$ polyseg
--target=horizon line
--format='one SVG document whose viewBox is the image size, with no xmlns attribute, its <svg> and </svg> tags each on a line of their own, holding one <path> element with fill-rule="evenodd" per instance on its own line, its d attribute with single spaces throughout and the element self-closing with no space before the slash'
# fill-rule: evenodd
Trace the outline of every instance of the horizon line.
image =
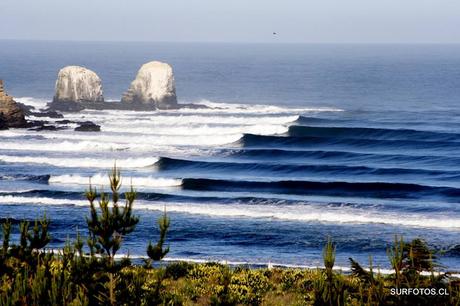
<svg viewBox="0 0 460 306">
<path fill-rule="evenodd" d="M 416 42 L 390 42 L 392 41 L 384 42 L 338 42 L 326 41 L 322 42 L 316 41 L 307 42 L 295 41 L 197 41 L 177 41 L 155 40 L 90 40 L 68 39 L 42 39 L 40 38 L 34 39 L 1 38 L 0 41 L 35 42 L 46 42 L 83 43 L 159 43 L 182 44 L 275 44 L 310 45 L 460 45 L 460 42 L 422 42 L 424 41 Z"/>
</svg>

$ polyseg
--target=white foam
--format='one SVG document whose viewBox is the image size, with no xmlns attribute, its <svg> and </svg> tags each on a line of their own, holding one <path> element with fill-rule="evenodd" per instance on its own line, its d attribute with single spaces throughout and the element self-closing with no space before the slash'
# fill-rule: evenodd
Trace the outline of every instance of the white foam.
<svg viewBox="0 0 460 306">
<path fill-rule="evenodd" d="M 11 187 L 11 189 L 0 189 L 0 193 L 12 193 L 14 194 L 19 193 L 17 194 L 21 193 L 33 191 L 35 189 L 19 189 L 15 187 Z"/>
<path fill-rule="evenodd" d="M 127 134 L 108 133 L 102 134 L 68 133 L 62 132 L 48 132 L 39 134 L 44 138 L 52 140 L 63 140 L 63 142 L 54 144 L 43 142 L 34 142 L 31 140 L 25 145 L 23 139 L 20 143 L 16 142 L 0 143 L 0 149 L 25 149 L 51 151 L 83 151 L 90 150 L 94 151 L 107 150 L 111 151 L 131 149 L 137 149 L 145 151 L 153 151 L 158 146 L 215 146 L 233 143 L 239 140 L 244 134 L 216 135 L 197 135 L 192 137 L 188 135 L 183 136 L 175 135 L 140 135 L 136 136 Z"/>
<path fill-rule="evenodd" d="M 116 151 L 127 150 L 134 145 L 129 146 L 125 144 L 116 143 L 112 143 L 108 144 L 95 141 L 83 141 L 77 142 L 73 141 L 51 142 L 40 141 L 32 140 L 21 140 L 16 142 L 11 141 L 5 142 L 0 142 L 0 149 L 5 150 L 35 151 L 67 152 L 84 151 Z"/>
<path fill-rule="evenodd" d="M 32 204 L 51 205 L 71 205 L 84 206 L 89 205 L 88 201 L 82 200 L 60 199 L 51 198 L 47 197 L 32 197 L 14 196 L 9 195 L 5 196 L 0 196 L 0 204 L 24 204 L 28 205 Z"/>
<path fill-rule="evenodd" d="M 136 187 L 149 187 L 153 188 L 172 187 L 177 187 L 182 185 L 182 179 L 166 178 L 161 178 L 149 176 L 147 177 L 122 177 L 122 184 L 126 186 L 132 185 Z M 88 185 L 91 178 L 91 184 L 96 185 L 100 185 L 107 186 L 109 183 L 109 179 L 107 175 L 98 173 L 92 176 L 69 175 L 51 176 L 49 180 L 49 184 L 65 184 L 84 185 Z"/>
<path fill-rule="evenodd" d="M 181 125 L 194 123 L 203 124 L 240 124 L 245 125 L 266 124 L 285 124 L 290 123 L 296 121 L 299 117 L 298 115 L 280 116 L 240 116 L 216 115 L 185 115 L 167 116 L 163 115 L 153 116 L 148 119 L 155 124 L 177 124 Z"/>
<path fill-rule="evenodd" d="M 412 214 L 401 212 L 385 212 L 368 209 L 319 207 L 308 205 L 292 205 L 280 207 L 275 205 L 213 204 L 180 203 L 175 204 L 164 202 L 155 202 L 140 200 L 135 203 L 134 208 L 139 209 L 161 211 L 165 209 L 169 212 L 203 215 L 228 218 L 254 218 L 274 220 L 281 220 L 303 222 L 321 222 L 337 224 L 381 224 L 421 228 L 437 228 L 460 231 L 460 219 L 441 215 L 426 216 L 419 214 Z M 34 204 L 34 203 L 54 205 L 74 204 L 79 205 L 87 205 L 87 201 L 60 199 L 41 197 L 0 196 L 0 203 Z M 162 187 L 172 187 L 181 185 L 181 179 L 173 179 L 146 177 L 142 178 L 134 177 L 132 181 L 133 186 Z M 50 183 L 88 185 L 89 177 L 74 175 L 63 175 L 50 177 Z M 107 175 L 98 174 L 91 177 L 91 184 L 96 185 L 107 185 L 108 179 Z M 124 185 L 131 185 L 131 179 L 124 178 Z"/>
<path fill-rule="evenodd" d="M 103 128 L 103 132 L 132 133 L 137 133 L 147 135 L 170 135 L 174 136 L 181 135 L 199 136 L 212 135 L 227 135 L 247 133 L 262 135 L 269 135 L 282 134 L 288 132 L 288 127 L 283 125 L 252 125 L 230 126 L 225 127 L 205 124 L 203 125 L 198 125 L 194 124 L 177 126 L 159 126 L 155 127 L 149 126 L 140 126 L 137 124 L 130 123 L 129 125 L 109 124 L 105 124 Z"/>
<path fill-rule="evenodd" d="M 193 124 L 210 124 L 243 125 L 251 125 L 262 124 L 266 125 L 285 124 L 297 121 L 300 115 L 270 115 L 270 116 L 259 114 L 246 115 L 216 114 L 212 113 L 206 114 L 189 114 L 176 111 L 170 114 L 154 113 L 148 115 L 136 113 L 131 114 L 116 113 L 109 111 L 105 111 L 101 113 L 69 114 L 64 115 L 66 119 L 78 121 L 87 120 L 93 121 L 102 125 L 106 124 L 135 126 L 141 124 L 144 126 L 185 126 Z"/>
<path fill-rule="evenodd" d="M 163 210 L 166 205 L 167 211 L 172 212 L 207 215 L 221 217 L 230 217 L 257 218 L 306 222 L 346 223 L 361 224 L 383 224 L 412 227 L 433 228 L 439 228 L 455 230 L 460 230 L 460 219 L 447 216 L 426 216 L 419 214 L 415 214 L 384 212 L 366 209 L 340 208 L 320 208 L 307 205 L 292 205 L 283 207 L 267 205 L 241 205 L 219 204 L 171 204 L 163 203 L 161 205 L 141 204 L 136 206 L 139 208 L 158 210 Z"/>
<path fill-rule="evenodd" d="M 15 101 L 19 102 L 26 105 L 34 107 L 37 110 L 46 108 L 47 104 L 49 101 L 45 99 L 36 98 L 30 97 L 18 97 L 20 98 L 15 98 Z"/>
<path fill-rule="evenodd" d="M 0 143 L 0 150 L 75 152 L 104 151 L 126 151 L 157 152 L 161 146 L 173 150 L 183 146 L 192 148 L 227 145 L 237 142 L 246 133 L 264 135 L 282 134 L 287 132 L 289 123 L 293 122 L 300 117 L 295 112 L 300 110 L 305 111 L 309 109 L 292 109 L 273 106 L 233 104 L 224 104 L 209 102 L 204 103 L 210 108 L 203 110 L 198 110 L 194 113 L 189 109 L 182 110 L 141 112 L 114 110 L 85 110 L 79 113 L 65 113 L 65 119 L 76 120 L 90 120 L 101 125 L 102 132 L 95 133 L 75 132 L 71 129 L 56 131 L 42 131 L 12 130 L 0 132 L 1 136 L 9 139 Z M 22 98 L 24 103 L 46 105 L 46 100 L 26 98 Z M 92 161 L 75 161 L 83 167 L 98 164 Z"/>
<path fill-rule="evenodd" d="M 214 123 L 237 124 L 278 124 L 289 123 L 299 119 L 299 115 L 294 112 L 279 113 L 247 112 L 235 113 L 221 112 L 210 110 L 204 113 L 197 113 L 185 112 L 181 110 L 164 111 L 144 112 L 113 110 L 94 111 L 96 110 L 87 110 L 77 113 L 66 113 L 65 118 L 71 120 L 89 120 L 108 123 L 116 121 L 116 123 L 121 122 L 128 122 L 136 121 L 158 125 L 169 124 L 179 124 L 181 125 L 193 123 L 205 124 Z"/>
<path fill-rule="evenodd" d="M 148 116 L 164 114 L 200 114 L 204 115 L 208 114 L 217 115 L 230 115 L 234 114 L 255 115 L 287 114 L 300 113 L 337 112 L 345 111 L 343 109 L 328 107 L 285 107 L 272 105 L 254 104 L 229 103 L 219 102 L 215 102 L 207 100 L 203 100 L 187 104 L 207 106 L 205 108 L 187 107 L 171 110 L 140 111 L 120 110 L 86 110 L 79 113 L 86 115 L 95 116 L 111 114 L 115 114 L 123 116 Z M 78 116 L 80 114 L 74 114 Z"/>
<path fill-rule="evenodd" d="M 111 168 L 116 161 L 117 166 L 124 168 L 140 168 L 154 165 L 160 158 L 138 158 L 116 159 L 76 158 L 68 157 L 56 158 L 36 156 L 16 156 L 0 155 L 0 161 L 15 163 L 22 163 L 45 164 L 61 167 L 90 168 Z"/>
<path fill-rule="evenodd" d="M 218 112 L 233 113 L 257 113 L 259 114 L 264 113 L 268 114 L 273 113 L 295 113 L 318 112 L 339 112 L 343 111 L 342 109 L 327 107 L 311 107 L 293 108 L 270 105 L 252 104 L 225 103 L 223 102 L 215 102 L 207 100 L 202 100 L 193 104 L 199 104 L 207 106 L 209 108 L 195 109 L 196 108 L 183 109 L 180 111 L 187 112 L 199 112 L 206 113 L 210 112 L 214 113 Z"/>
<path fill-rule="evenodd" d="M 20 129 L 9 129 L 7 130 L 0 130 L 0 136 L 3 138 L 9 138 L 22 137 L 27 135 L 31 135 L 31 133 L 27 131 Z M 35 136 L 40 136 L 36 134 L 35 134 Z"/>
</svg>

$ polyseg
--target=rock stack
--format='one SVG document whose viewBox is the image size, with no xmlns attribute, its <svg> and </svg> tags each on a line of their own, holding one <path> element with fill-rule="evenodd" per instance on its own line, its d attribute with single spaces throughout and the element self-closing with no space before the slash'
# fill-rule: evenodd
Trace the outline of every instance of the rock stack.
<svg viewBox="0 0 460 306">
<path fill-rule="evenodd" d="M 151 61 L 141 66 L 135 78 L 131 83 L 128 90 L 122 96 L 121 103 L 105 102 L 104 100 L 101 80 L 95 72 L 80 66 L 68 66 L 61 69 L 58 74 L 55 89 L 55 94 L 52 102 L 48 104 L 49 110 L 54 111 L 76 112 L 86 109 L 95 109 L 99 110 L 110 109 L 148 111 L 152 110 L 179 109 L 180 107 L 195 108 L 206 108 L 206 106 L 194 104 L 178 104 L 176 95 L 175 80 L 172 67 L 169 64 L 157 61 Z"/>
<path fill-rule="evenodd" d="M 0 80 L 0 129 L 11 128 L 22 128 L 27 126 L 27 120 L 26 122 L 23 109 L 16 103 L 12 97 L 7 95 L 3 87 L 3 82 L 4 81 Z"/>
<path fill-rule="evenodd" d="M 68 66 L 61 69 L 58 74 L 55 87 L 55 94 L 50 108 L 57 110 L 70 111 L 78 111 L 85 108 L 85 104 L 98 103 L 103 103 L 104 101 L 101 79 L 99 77 L 95 72 L 83 67 L 77 66 Z"/>
<path fill-rule="evenodd" d="M 131 105 L 131 109 L 173 109 L 178 108 L 175 85 L 175 81 L 172 68 L 169 64 L 156 61 L 152 61 L 143 65 L 138 72 L 136 78 L 132 82 L 128 90 L 124 94 L 120 102 Z"/>
</svg>

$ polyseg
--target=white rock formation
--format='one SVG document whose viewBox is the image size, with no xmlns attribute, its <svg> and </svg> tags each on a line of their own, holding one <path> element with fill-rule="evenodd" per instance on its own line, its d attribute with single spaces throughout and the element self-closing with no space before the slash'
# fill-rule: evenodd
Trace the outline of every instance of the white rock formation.
<svg viewBox="0 0 460 306">
<path fill-rule="evenodd" d="M 94 72 L 81 66 L 68 66 L 63 68 L 59 72 L 55 87 L 55 95 L 53 101 L 56 102 L 104 102 L 101 78 Z"/>
<path fill-rule="evenodd" d="M 152 61 L 143 65 L 138 72 L 136 78 L 131 84 L 128 90 L 123 95 L 121 102 L 136 104 L 144 106 L 150 106 L 154 108 L 164 109 L 177 108 L 177 102 L 174 77 L 172 68 L 169 64 L 156 61 Z"/>
</svg>

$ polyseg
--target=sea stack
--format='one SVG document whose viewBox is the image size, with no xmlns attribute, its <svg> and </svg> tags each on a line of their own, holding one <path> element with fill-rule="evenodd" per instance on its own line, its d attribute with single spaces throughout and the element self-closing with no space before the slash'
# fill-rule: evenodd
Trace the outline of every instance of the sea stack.
<svg viewBox="0 0 460 306">
<path fill-rule="evenodd" d="M 95 72 L 86 68 L 78 66 L 68 66 L 63 68 L 59 71 L 55 87 L 55 94 L 50 107 L 54 109 L 66 111 L 78 111 L 84 109 L 83 103 L 100 103 L 104 102 L 102 84 L 101 80 Z"/>
<path fill-rule="evenodd" d="M 12 97 L 7 95 L 3 87 L 3 80 L 0 80 L 0 129 L 11 128 L 22 128 L 27 127 L 27 122 L 25 119 L 24 111 L 23 110 L 18 103 L 16 103 Z"/>
<path fill-rule="evenodd" d="M 153 61 L 143 65 L 138 72 L 136 78 L 131 84 L 129 88 L 123 95 L 121 102 L 124 103 L 131 104 L 133 109 L 174 109 L 178 108 L 173 70 L 169 64 L 157 61 Z"/>
</svg>

